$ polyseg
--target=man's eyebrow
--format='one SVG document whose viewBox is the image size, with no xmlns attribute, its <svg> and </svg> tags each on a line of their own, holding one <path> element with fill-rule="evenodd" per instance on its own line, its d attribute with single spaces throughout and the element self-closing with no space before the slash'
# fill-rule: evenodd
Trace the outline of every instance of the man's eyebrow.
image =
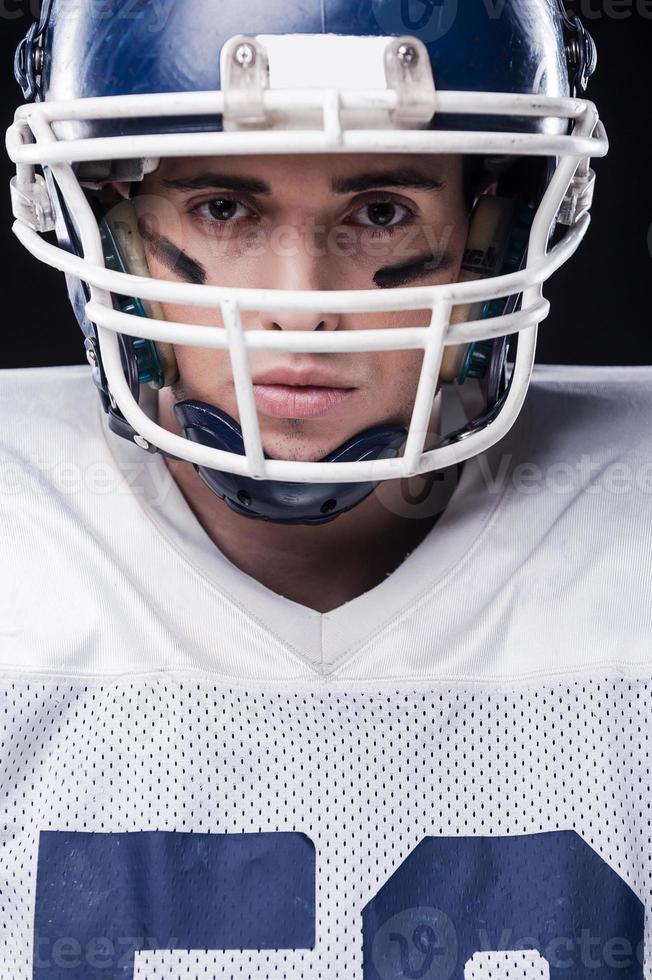
<svg viewBox="0 0 652 980">
<path fill-rule="evenodd" d="M 344 177 L 335 178 L 331 186 L 332 192 L 338 194 L 360 193 L 382 187 L 429 190 L 441 190 L 444 186 L 444 181 L 422 173 L 418 168 L 404 167 L 396 169 L 375 171 Z M 269 184 L 257 178 L 212 172 L 204 172 L 192 177 L 167 179 L 163 181 L 164 185 L 171 189 L 186 191 L 213 189 L 217 188 L 255 195 L 269 195 L 273 191 Z"/>
<path fill-rule="evenodd" d="M 262 195 L 271 193 L 271 187 L 266 183 L 258 179 L 214 172 L 205 172 L 192 177 L 168 179 L 163 181 L 164 185 L 169 188 L 184 191 L 221 188 L 243 193 Z"/>
<path fill-rule="evenodd" d="M 338 178 L 332 182 L 332 191 L 339 194 L 358 193 L 381 187 L 391 187 L 408 189 L 441 190 L 444 186 L 444 181 L 422 173 L 419 169 L 411 167 L 404 167 L 396 169 L 375 171 L 347 177 Z"/>
</svg>

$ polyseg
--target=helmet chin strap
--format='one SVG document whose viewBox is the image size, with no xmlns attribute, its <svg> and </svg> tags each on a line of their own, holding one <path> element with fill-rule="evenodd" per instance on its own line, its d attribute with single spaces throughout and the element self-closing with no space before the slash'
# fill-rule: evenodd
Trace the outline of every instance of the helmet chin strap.
<svg viewBox="0 0 652 980">
<path fill-rule="evenodd" d="M 328 523 L 359 504 L 371 494 L 380 482 L 306 484 L 253 479 L 200 466 L 194 467 L 204 483 L 234 511 L 242 516 L 282 524 L 318 525 Z M 175 404 L 174 411 L 186 437 L 196 443 L 220 450 L 245 455 L 245 448 L 240 426 L 230 415 L 204 402 L 188 400 Z M 407 429 L 396 426 L 379 426 L 361 432 L 324 458 L 322 462 L 354 462 L 397 457 L 407 437 Z"/>
</svg>

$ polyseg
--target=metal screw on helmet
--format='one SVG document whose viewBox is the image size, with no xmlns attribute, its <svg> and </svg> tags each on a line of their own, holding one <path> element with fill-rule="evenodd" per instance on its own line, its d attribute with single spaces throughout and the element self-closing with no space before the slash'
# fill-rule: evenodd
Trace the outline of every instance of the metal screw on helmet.
<svg viewBox="0 0 652 980">
<path fill-rule="evenodd" d="M 91 367 L 97 367 L 97 359 L 95 351 L 91 349 L 87 349 L 86 356 L 87 360 Z"/>
<path fill-rule="evenodd" d="M 569 72 L 569 77 L 571 92 L 574 96 L 578 92 L 585 92 L 589 81 L 597 66 L 597 50 L 594 40 L 579 16 L 567 10 L 564 0 L 557 0 L 564 28 L 565 42 L 565 50 Z"/>
<path fill-rule="evenodd" d="M 134 443 L 140 448 L 144 450 L 148 451 L 150 447 L 149 444 L 145 438 L 139 435 L 134 435 Z"/>
<path fill-rule="evenodd" d="M 243 68 L 250 68 L 255 64 L 256 58 L 256 54 L 255 50 L 251 44 L 243 43 L 236 49 L 234 57 L 236 62 Z"/>
<path fill-rule="evenodd" d="M 582 91 L 586 89 L 589 77 L 593 70 L 591 66 L 592 61 L 591 48 L 592 39 L 587 35 L 570 37 L 565 46 L 566 56 L 574 86 Z"/>
<path fill-rule="evenodd" d="M 34 72 L 37 76 L 42 73 L 44 62 L 44 53 L 42 47 L 36 47 L 33 52 L 33 62 Z"/>
<path fill-rule="evenodd" d="M 566 55 L 569 63 L 576 64 L 579 62 L 581 55 L 580 45 L 578 39 L 575 37 L 567 41 L 565 48 Z"/>
<path fill-rule="evenodd" d="M 401 44 L 397 50 L 397 56 L 402 65 L 406 66 L 406 67 L 414 65 L 418 60 L 418 52 L 413 45 L 405 44 Z"/>
</svg>

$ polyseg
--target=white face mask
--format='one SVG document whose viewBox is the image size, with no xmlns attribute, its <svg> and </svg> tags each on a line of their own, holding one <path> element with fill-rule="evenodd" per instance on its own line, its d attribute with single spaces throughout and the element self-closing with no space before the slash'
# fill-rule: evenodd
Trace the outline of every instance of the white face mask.
<svg viewBox="0 0 652 980">
<path fill-rule="evenodd" d="M 111 398 L 141 447 L 154 448 L 200 467 L 260 480 L 312 483 L 362 483 L 407 477 L 449 467 L 488 449 L 508 432 L 522 407 L 533 368 L 537 328 L 550 309 L 542 294 L 543 283 L 575 252 L 588 227 L 593 184 L 590 157 L 605 155 L 609 144 L 593 103 L 578 99 L 537 95 L 436 91 L 427 49 L 417 37 L 346 37 L 335 35 L 264 35 L 232 38 L 222 49 L 222 91 L 120 96 L 58 103 L 42 102 L 20 108 L 8 135 L 8 150 L 19 171 L 12 185 L 16 235 L 35 256 L 89 286 L 86 315 L 97 331 L 98 349 Z M 97 221 L 79 178 L 80 166 L 112 160 L 118 171 L 152 172 L 163 158 L 226 155 L 292 154 L 301 153 L 430 153 L 555 159 L 557 164 L 532 221 L 523 265 L 514 271 L 467 271 L 458 281 L 431 286 L 316 292 L 234 288 L 154 279 L 131 264 L 131 273 L 108 269 Z M 248 358 L 251 351 L 324 353 L 399 350 L 407 347 L 425 351 L 408 437 L 399 457 L 325 463 L 264 457 Z M 119 335 L 149 339 L 167 361 L 172 345 L 225 349 L 230 352 L 245 455 L 217 449 L 168 432 L 139 405 L 122 366 Z M 505 390 L 461 432 L 445 434 L 437 446 L 427 446 L 428 424 L 447 352 L 518 334 L 517 351 Z M 431 310 L 430 326 L 320 332 L 243 330 L 242 313 L 277 309 L 347 314 Z M 162 121 L 177 116 L 200 118 L 223 115 L 223 130 L 88 138 L 79 135 L 78 123 L 143 118 Z M 161 303 L 221 311 L 222 327 L 164 321 L 161 316 L 142 317 L 115 306 L 115 296 L 135 297 L 151 312 Z M 77 230 L 82 256 L 50 244 L 40 235 L 53 229 L 56 207 L 35 167 L 47 167 Z M 424 129 L 438 115 L 504 118 L 505 131 Z M 500 214 L 484 212 L 471 224 L 478 251 L 487 253 L 500 225 Z M 492 302 L 521 296 L 519 305 L 489 316 Z M 519 120 L 541 119 L 540 132 L 514 131 Z M 551 248 L 550 233 L 556 222 L 566 230 Z"/>
</svg>

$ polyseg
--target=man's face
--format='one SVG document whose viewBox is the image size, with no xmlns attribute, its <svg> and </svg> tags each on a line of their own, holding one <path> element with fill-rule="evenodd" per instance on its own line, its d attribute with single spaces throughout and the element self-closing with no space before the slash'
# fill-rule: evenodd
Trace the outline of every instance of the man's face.
<svg viewBox="0 0 652 980">
<path fill-rule="evenodd" d="M 468 230 L 461 156 L 347 154 L 282 157 L 270 156 L 167 160 L 143 182 L 135 199 L 151 273 L 158 278 L 231 287 L 294 290 L 361 290 L 433 284 L 457 280 Z M 378 424 L 409 425 L 419 379 L 423 351 L 340 353 L 283 353 L 253 351 L 250 360 L 264 449 L 272 458 L 318 461 L 357 433 Z M 239 418 L 229 355 L 226 351 L 176 346 L 180 383 L 160 393 L 162 418 L 172 420 L 172 403 L 188 398 L 205 401 Z M 244 311 L 244 329 L 324 331 L 427 326 L 431 311 L 367 314 L 330 314 L 281 310 L 270 312 Z M 168 320 L 223 326 L 219 311 L 177 306 L 163 307 Z"/>
</svg>

